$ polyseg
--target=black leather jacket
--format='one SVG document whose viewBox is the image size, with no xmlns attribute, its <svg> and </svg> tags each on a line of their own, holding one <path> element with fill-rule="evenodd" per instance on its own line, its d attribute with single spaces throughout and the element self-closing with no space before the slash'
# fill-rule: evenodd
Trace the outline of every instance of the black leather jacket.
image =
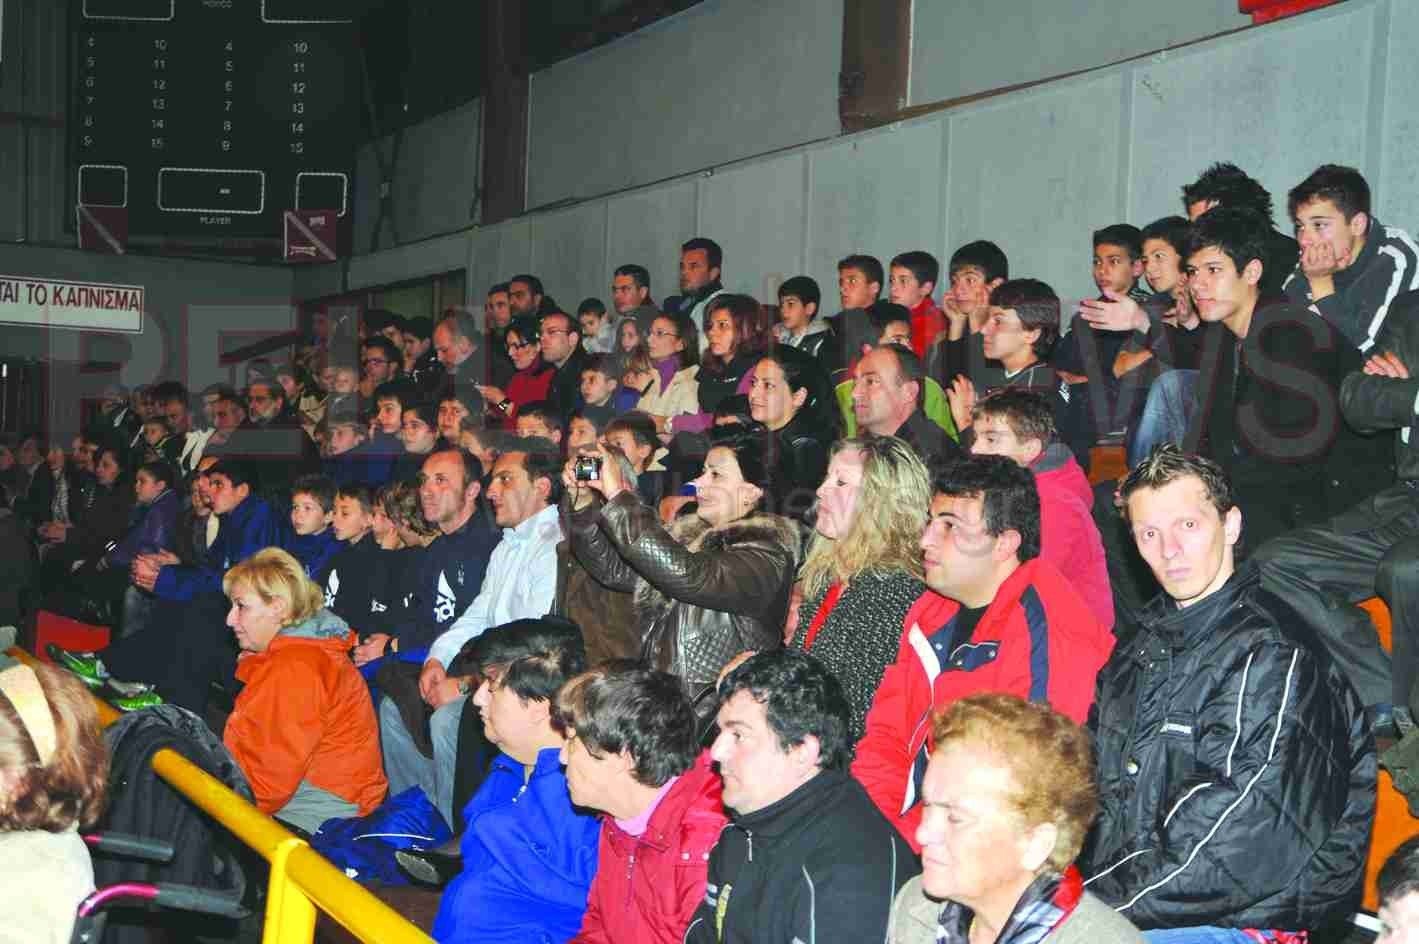
<svg viewBox="0 0 1419 944">
<path fill-rule="evenodd" d="M 610 502 L 573 512 L 564 508 L 574 554 L 591 575 L 611 589 L 633 591 L 643 658 L 654 667 L 680 676 L 688 694 L 693 698 L 715 684 L 722 666 L 738 652 L 776 647 L 780 644 L 798 558 L 798 531 L 792 522 L 777 515 L 755 514 L 715 527 L 692 514 L 678 519 L 666 528 L 636 494 L 624 492 Z"/>
<path fill-rule="evenodd" d="M 1207 925 L 1309 931 L 1357 907 L 1376 802 L 1376 750 L 1357 695 L 1288 603 L 1261 588 L 1254 566 L 1244 565 L 1222 588 L 1182 610 L 1164 596 L 1145 609 L 1138 634 L 1126 645 L 1120 644 L 1099 677 L 1094 719 L 1101 810 L 1081 865 L 1088 889 L 1142 929 Z"/>
</svg>

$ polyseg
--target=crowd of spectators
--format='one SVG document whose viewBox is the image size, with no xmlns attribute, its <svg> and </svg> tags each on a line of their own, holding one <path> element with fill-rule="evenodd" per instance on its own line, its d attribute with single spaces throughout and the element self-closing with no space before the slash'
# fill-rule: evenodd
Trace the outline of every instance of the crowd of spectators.
<svg viewBox="0 0 1419 944">
<path fill-rule="evenodd" d="M 682 244 L 678 292 L 656 302 L 647 268 L 627 263 L 610 274 L 610 298 L 563 309 L 532 273 L 490 286 L 483 307 L 450 309 L 433 322 L 374 309 L 343 325 L 320 312 L 289 365 L 250 362 L 244 386 L 112 388 L 86 432 L 67 445 L 32 434 L 0 450 L 1 540 L 28 562 L 11 605 L 40 605 L 114 628 L 107 649 L 52 655 L 126 710 L 175 702 L 221 729 L 262 810 L 311 835 L 420 791 L 457 840 L 399 854 L 412 876 L 446 884 L 431 928 L 438 941 L 891 941 L 1290 944 L 1342 922 L 1357 907 L 1376 802 L 1377 748 L 1413 732 L 1419 561 L 1419 246 L 1373 216 L 1367 182 L 1352 168 L 1322 165 L 1287 195 L 1296 240 L 1273 230 L 1271 196 L 1239 167 L 1219 163 L 1182 188 L 1182 216 L 1098 226 L 1090 240 L 1097 295 L 1067 314 L 1057 292 L 987 239 L 956 247 L 944 267 L 928 250 L 841 259 L 836 314 L 810 276 L 787 278 L 771 303 L 725 289 L 726 252 L 703 236 Z M 1393 611 L 1393 657 L 1355 603 L 1378 593 Z M 1128 456 L 1123 476 L 1088 478 L 1100 444 Z M 1390 873 L 1389 906 L 1398 910 L 1415 879 Z"/>
</svg>

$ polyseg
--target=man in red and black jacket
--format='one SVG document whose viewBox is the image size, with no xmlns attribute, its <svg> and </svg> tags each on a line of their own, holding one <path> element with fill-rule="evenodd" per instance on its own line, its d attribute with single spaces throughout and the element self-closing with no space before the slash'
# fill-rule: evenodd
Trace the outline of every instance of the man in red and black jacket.
<svg viewBox="0 0 1419 944">
<path fill-rule="evenodd" d="M 1005 692 L 1048 704 L 1082 724 L 1093 701 L 1096 674 L 1113 649 L 1113 636 L 1061 573 L 1040 557 L 1040 504 L 1033 475 L 1004 456 L 981 455 L 945 465 L 936 477 L 928 524 L 922 540 L 927 591 L 908 612 L 896 662 L 887 669 L 867 718 L 866 734 L 859 743 L 852 771 L 879 809 L 918 852 L 916 833 L 921 817 L 920 788 L 930 750 L 931 715 L 964 696 L 985 691 Z"/>
</svg>

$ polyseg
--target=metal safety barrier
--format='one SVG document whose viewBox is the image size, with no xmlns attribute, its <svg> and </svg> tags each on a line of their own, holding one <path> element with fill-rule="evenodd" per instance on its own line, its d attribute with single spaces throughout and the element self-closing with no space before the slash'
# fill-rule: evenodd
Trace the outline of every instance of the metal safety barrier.
<svg viewBox="0 0 1419 944">
<path fill-rule="evenodd" d="M 271 864 L 263 937 L 264 944 L 311 944 L 319 909 L 366 944 L 432 944 L 432 939 L 329 862 L 298 837 L 178 753 L 166 747 L 153 754 L 152 767 L 158 776 Z M 98 698 L 100 724 L 106 727 L 122 715 Z M 39 663 L 32 655 L 22 649 L 10 649 L 7 655 L 33 665 Z"/>
</svg>

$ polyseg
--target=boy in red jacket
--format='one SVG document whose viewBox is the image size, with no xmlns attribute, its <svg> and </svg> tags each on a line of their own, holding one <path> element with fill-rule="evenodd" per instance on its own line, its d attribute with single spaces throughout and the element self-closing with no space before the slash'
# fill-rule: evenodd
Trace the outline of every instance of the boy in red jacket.
<svg viewBox="0 0 1419 944">
<path fill-rule="evenodd" d="M 1093 493 L 1087 478 L 1067 446 L 1057 441 L 1052 405 L 1041 393 L 1023 388 L 1002 388 L 985 397 L 973 409 L 974 440 L 970 450 L 973 455 L 1003 455 L 1033 474 L 1040 498 L 1041 557 L 1053 564 L 1060 573 L 1068 575 L 1075 589 L 1106 628 L 1114 624 L 1113 600 L 1101 538 L 1092 516 Z"/>
<path fill-rule="evenodd" d="M 929 754 L 932 714 L 966 695 L 989 690 L 1044 702 L 1082 724 L 1093 701 L 1096 675 L 1113 648 L 1113 636 L 1074 589 L 1071 581 L 1040 556 L 1040 505 L 1033 475 L 1004 456 L 974 456 L 952 462 L 937 473 L 928 524 L 922 539 L 927 590 L 908 613 L 896 663 L 887 669 L 867 717 L 866 733 L 858 745 L 851 774 L 863 784 L 874 803 L 918 853 L 916 833 L 921 817 L 920 788 Z"/>
</svg>

